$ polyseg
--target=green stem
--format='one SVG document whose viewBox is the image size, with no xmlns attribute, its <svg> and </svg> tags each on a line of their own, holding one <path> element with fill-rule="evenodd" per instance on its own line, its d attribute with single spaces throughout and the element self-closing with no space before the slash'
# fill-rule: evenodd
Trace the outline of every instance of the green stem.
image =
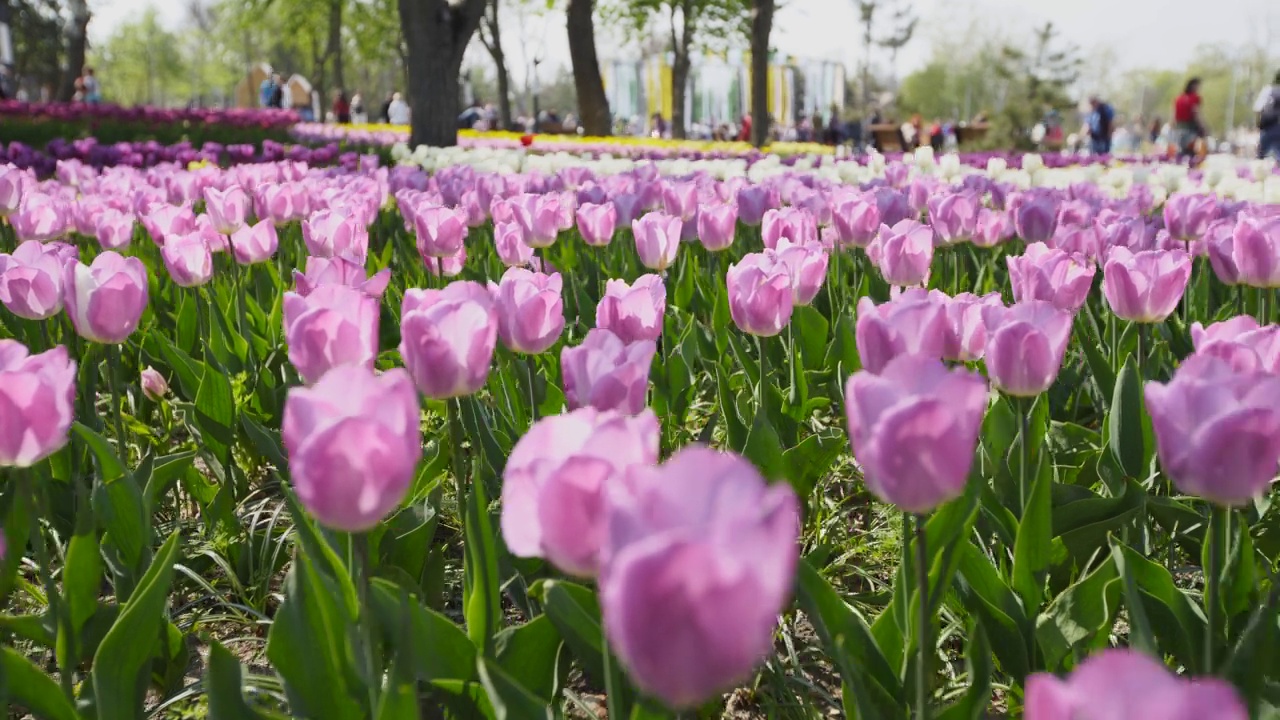
<svg viewBox="0 0 1280 720">
<path fill-rule="evenodd" d="M 795 406 L 797 399 L 797 384 L 796 380 L 797 376 L 796 351 L 792 324 L 788 322 L 787 329 L 788 358 L 789 384 L 788 398 L 791 405 Z"/>
<path fill-rule="evenodd" d="M 758 411 L 767 421 L 769 418 L 767 407 L 767 396 L 766 385 L 768 373 L 768 362 L 764 340 L 761 336 L 756 336 L 757 347 L 759 356 L 759 381 L 757 387 L 757 401 Z"/>
<path fill-rule="evenodd" d="M 32 469 L 16 470 L 20 485 L 20 491 L 29 504 L 31 521 L 30 538 L 35 552 L 40 576 L 45 593 L 48 612 L 51 620 L 55 639 L 61 631 L 70 641 L 71 631 L 64 623 L 59 591 L 53 577 L 48 546 L 40 523 L 47 514 L 44 488 L 36 489 L 32 480 Z M 69 700 L 74 700 L 74 658 L 71 652 L 67 652 L 68 664 L 59 663 L 61 689 Z M 73 651 L 74 647 L 68 643 L 68 650 Z"/>
<path fill-rule="evenodd" d="M 368 690 L 370 714 L 376 713 L 380 703 L 381 673 L 375 661 L 377 637 L 370 598 L 372 561 L 367 533 L 353 533 L 352 540 L 356 581 L 359 604 L 359 621 L 361 640 L 361 660 L 364 665 L 366 679 L 369 683 Z"/>
<path fill-rule="evenodd" d="M 531 355 L 526 355 L 524 359 L 524 364 L 528 386 L 530 410 L 530 428 L 538 419 L 538 407 L 536 398 L 535 371 L 535 358 Z"/>
<path fill-rule="evenodd" d="M 123 429 L 122 415 L 120 407 L 125 398 L 122 389 L 120 345 L 113 344 L 108 346 L 109 387 L 115 435 L 117 442 L 117 450 L 120 460 L 128 465 L 129 459 L 128 442 Z"/>
<path fill-rule="evenodd" d="M 916 513 L 914 520 L 917 582 L 919 598 L 918 615 L 918 642 L 916 702 L 918 720 L 929 720 L 930 714 L 929 702 L 928 663 L 932 652 L 931 641 L 931 619 L 929 609 L 929 577 L 926 548 L 925 516 Z"/>
<path fill-rule="evenodd" d="M 1028 455 L 1030 416 L 1033 402 L 1023 398 L 1018 398 L 1014 400 L 1018 411 L 1020 424 L 1019 443 L 1019 504 L 1020 512 L 1019 517 L 1025 516 L 1027 509 L 1027 498 L 1029 490 Z"/>
<path fill-rule="evenodd" d="M 450 440 L 450 455 L 454 478 L 459 523 L 460 527 L 465 527 L 466 501 L 466 458 L 462 448 L 464 433 L 461 415 L 460 399 L 455 398 L 447 400 L 447 421 Z"/>
<path fill-rule="evenodd" d="M 1230 509 L 1216 504 L 1212 506 L 1208 529 L 1209 553 L 1209 567 L 1205 568 L 1206 582 L 1204 601 L 1207 622 L 1204 641 L 1204 674 L 1212 674 L 1214 670 L 1214 645 L 1217 635 L 1216 630 L 1219 601 L 1219 585 L 1222 572 L 1224 542 L 1227 528 L 1230 521 Z"/>
</svg>

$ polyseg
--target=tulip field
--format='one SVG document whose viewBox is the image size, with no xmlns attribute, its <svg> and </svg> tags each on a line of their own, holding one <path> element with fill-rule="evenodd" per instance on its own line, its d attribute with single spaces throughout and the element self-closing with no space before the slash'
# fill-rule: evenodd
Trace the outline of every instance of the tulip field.
<svg viewBox="0 0 1280 720">
<path fill-rule="evenodd" d="M 251 154 L 95 167 L 66 159 L 44 172 L 0 164 L 0 698 L 14 717 L 73 719 L 748 718 L 1210 720 L 1280 717 L 1280 511 L 1272 485 L 1280 468 L 1280 175 L 1274 166 L 1211 156 L 1203 167 L 919 153 L 896 159 L 676 155 L 657 159 L 502 147 L 394 151 L 395 167 L 353 157 L 329 167 Z"/>
</svg>

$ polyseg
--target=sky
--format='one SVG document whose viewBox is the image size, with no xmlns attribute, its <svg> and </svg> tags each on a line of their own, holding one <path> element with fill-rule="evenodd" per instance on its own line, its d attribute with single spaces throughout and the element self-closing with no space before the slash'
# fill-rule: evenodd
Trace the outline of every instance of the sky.
<svg viewBox="0 0 1280 720">
<path fill-rule="evenodd" d="M 1187 64 L 1197 45 L 1208 43 L 1254 43 L 1267 46 L 1272 57 L 1280 58 L 1280 2 L 1271 0 L 1075 0 L 909 0 L 921 22 L 915 38 L 900 52 L 897 69 L 899 78 L 928 62 L 934 41 L 972 27 L 975 20 L 990 32 L 1011 37 L 1051 20 L 1060 28 L 1063 38 L 1077 45 L 1085 56 L 1109 52 L 1121 69 L 1140 67 L 1182 68 Z M 780 0 L 773 32 L 773 44 L 783 55 L 843 62 L 852 71 L 861 61 L 861 43 L 854 0 Z M 562 13 L 556 12 L 526 20 L 526 48 L 521 48 L 515 33 L 508 30 L 504 38 L 514 83 L 523 84 L 529 57 L 540 51 L 545 61 L 538 75 L 547 78 L 570 63 Z M 172 0 L 90 0 L 95 15 L 90 27 L 91 40 L 101 40 L 147 6 L 156 7 L 165 26 L 178 27 L 184 19 L 183 3 Z M 598 39 L 603 60 L 611 57 L 609 48 L 616 44 Z M 475 51 L 468 56 L 480 66 L 486 57 Z M 510 23 L 513 14 L 503 16 Z"/>
</svg>

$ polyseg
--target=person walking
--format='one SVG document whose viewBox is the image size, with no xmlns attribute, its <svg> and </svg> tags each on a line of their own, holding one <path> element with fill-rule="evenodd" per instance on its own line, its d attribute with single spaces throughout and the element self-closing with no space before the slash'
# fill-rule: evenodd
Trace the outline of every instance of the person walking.
<svg viewBox="0 0 1280 720">
<path fill-rule="evenodd" d="M 351 121 L 356 124 L 364 124 L 368 122 L 368 119 L 362 96 L 358 91 L 352 95 L 350 105 Z"/>
<path fill-rule="evenodd" d="M 1257 115 L 1257 124 L 1259 135 L 1257 157 L 1261 160 L 1271 156 L 1280 163 L 1280 70 L 1274 76 L 1272 84 L 1262 88 L 1254 102 L 1253 109 Z"/>
<path fill-rule="evenodd" d="M 1115 110 L 1099 97 L 1095 95 L 1090 97 L 1091 112 L 1088 118 L 1091 152 L 1095 155 L 1105 155 L 1110 154 L 1111 150 Z"/>
<path fill-rule="evenodd" d="M 345 90 L 339 89 L 336 94 L 332 107 L 332 111 L 335 117 L 336 122 L 340 124 L 349 124 L 351 121 L 351 106 L 346 95 Z"/>
<path fill-rule="evenodd" d="M 1198 92 L 1201 82 L 1200 78 L 1194 76 L 1187 83 L 1182 94 L 1174 100 L 1174 128 L 1173 137 L 1178 159 L 1194 159 L 1197 155 L 1197 146 L 1206 133 L 1200 115 L 1201 98 Z"/>
<path fill-rule="evenodd" d="M 401 94 L 397 92 L 393 94 L 388 107 L 387 114 L 388 122 L 393 125 L 408 125 L 412 116 L 408 105 L 403 99 Z"/>
</svg>

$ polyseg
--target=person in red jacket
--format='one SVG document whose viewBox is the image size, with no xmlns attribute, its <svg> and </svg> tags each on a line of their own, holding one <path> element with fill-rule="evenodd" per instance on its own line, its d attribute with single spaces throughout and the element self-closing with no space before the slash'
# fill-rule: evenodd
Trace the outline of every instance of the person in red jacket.
<svg viewBox="0 0 1280 720">
<path fill-rule="evenodd" d="M 1174 139 L 1179 158 L 1193 158 L 1197 153 L 1197 141 L 1206 136 L 1205 129 L 1200 117 L 1201 98 L 1198 92 L 1201 81 L 1199 77 L 1188 80 L 1183 93 L 1174 100 Z"/>
<path fill-rule="evenodd" d="M 339 90 L 336 95 L 332 108 L 335 117 L 338 123 L 347 124 L 351 123 L 351 116 L 350 105 L 346 95 L 345 90 Z"/>
</svg>

